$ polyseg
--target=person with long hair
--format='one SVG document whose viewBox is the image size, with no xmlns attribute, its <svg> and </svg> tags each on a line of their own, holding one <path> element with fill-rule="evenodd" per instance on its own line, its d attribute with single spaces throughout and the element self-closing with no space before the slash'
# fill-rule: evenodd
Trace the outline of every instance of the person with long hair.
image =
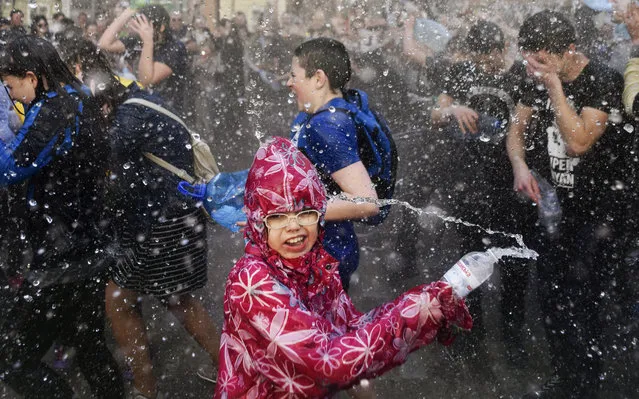
<svg viewBox="0 0 639 399">
<path fill-rule="evenodd" d="M 138 59 L 136 75 L 139 82 L 155 94 L 162 96 L 168 105 L 174 109 L 180 117 L 184 118 L 186 114 L 186 89 L 190 79 L 190 73 L 186 48 L 183 43 L 173 37 L 170 31 L 170 17 L 165 8 L 160 5 L 147 5 L 137 10 L 132 8 L 124 10 L 107 28 L 98 41 L 98 47 L 107 52 L 120 54 L 125 52 Z M 127 26 L 134 35 L 119 40 L 119 32 L 123 30 Z"/>
<path fill-rule="evenodd" d="M 15 201 L 22 206 L 14 212 L 24 219 L 25 228 L 23 232 L 33 254 L 28 266 L 12 264 L 24 278 L 8 316 L 0 322 L 0 354 L 0 373 L 4 382 L 26 398 L 71 398 L 74 393 L 66 381 L 47 366 L 42 359 L 54 341 L 61 337 L 78 349 L 77 360 L 95 398 L 120 398 L 124 396 L 123 384 L 116 363 L 106 345 L 104 334 L 104 310 L 105 272 L 110 258 L 104 252 L 106 238 L 103 234 L 105 178 L 109 153 L 105 128 L 96 103 L 88 90 L 69 70 L 48 41 L 31 36 L 20 36 L 8 43 L 0 53 L 0 76 L 11 99 L 25 104 L 25 123 L 9 143 L 0 142 L 0 185 L 21 188 L 22 195 Z"/>
<path fill-rule="evenodd" d="M 49 28 L 47 18 L 43 15 L 37 15 L 33 17 L 31 27 L 31 34 L 37 37 L 40 37 L 50 41 L 51 38 L 51 33 L 49 32 Z"/>
<path fill-rule="evenodd" d="M 212 366 L 217 365 L 220 340 L 219 334 L 211 317 L 198 299 L 192 295 L 193 291 L 204 286 L 207 280 L 206 231 L 206 219 L 196 202 L 179 195 L 176 189 L 179 178 L 147 159 L 143 154 L 149 152 L 178 167 L 193 173 L 193 155 L 190 149 L 190 135 L 186 129 L 169 117 L 147 106 L 128 102 L 132 99 L 149 101 L 156 106 L 164 106 L 162 99 L 138 87 L 136 83 L 125 85 L 112 72 L 104 54 L 88 41 L 81 41 L 68 49 L 67 63 L 80 72 L 85 83 L 93 89 L 110 124 L 109 135 L 112 149 L 110 202 L 115 215 L 114 223 L 121 248 L 116 252 L 118 260 L 107 288 L 107 311 L 116 340 L 133 372 L 134 398 L 139 399 L 160 397 L 149 351 L 149 342 L 141 312 L 140 295 L 153 296 L 167 306 L 210 357 Z M 204 367 L 197 372 L 201 378 L 214 382 L 216 368 Z"/>
</svg>

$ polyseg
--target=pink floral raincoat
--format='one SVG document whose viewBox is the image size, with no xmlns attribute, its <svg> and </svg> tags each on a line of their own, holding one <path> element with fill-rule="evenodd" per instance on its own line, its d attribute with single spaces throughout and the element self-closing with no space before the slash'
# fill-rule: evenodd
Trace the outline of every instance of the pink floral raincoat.
<svg viewBox="0 0 639 399">
<path fill-rule="evenodd" d="M 410 352 L 436 340 L 448 345 L 453 339 L 450 328 L 453 324 L 465 329 L 472 328 L 472 320 L 463 301 L 453 295 L 450 285 L 440 282 L 416 287 L 397 298 L 366 313 L 358 312 L 341 286 L 336 262 L 321 246 L 323 215 L 320 221 L 320 239 L 310 252 L 301 258 L 290 260 L 283 259 L 267 245 L 263 217 L 271 213 L 297 211 L 310 208 L 325 212 L 326 194 L 312 164 L 286 139 L 276 138 L 257 152 L 246 184 L 245 207 L 248 217 L 246 253 L 231 270 L 226 284 L 224 300 L 224 323 L 221 340 L 220 359 L 215 398 L 327 398 L 365 378 L 372 378 L 404 362 Z"/>
</svg>

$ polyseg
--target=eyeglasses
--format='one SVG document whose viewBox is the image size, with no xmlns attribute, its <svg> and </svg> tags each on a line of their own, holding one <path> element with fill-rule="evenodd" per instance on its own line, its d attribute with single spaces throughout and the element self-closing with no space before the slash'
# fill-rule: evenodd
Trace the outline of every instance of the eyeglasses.
<svg viewBox="0 0 639 399">
<path fill-rule="evenodd" d="M 281 213 L 277 213 L 266 216 L 263 220 L 267 228 L 272 229 L 280 229 L 289 226 L 292 218 L 301 226 L 313 225 L 319 221 L 320 212 L 316 210 L 304 210 L 292 215 Z"/>
</svg>

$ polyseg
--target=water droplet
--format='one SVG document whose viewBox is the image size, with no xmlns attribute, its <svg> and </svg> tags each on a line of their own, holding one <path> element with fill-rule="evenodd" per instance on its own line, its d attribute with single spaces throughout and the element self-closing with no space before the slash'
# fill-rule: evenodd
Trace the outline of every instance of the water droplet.
<svg viewBox="0 0 639 399">
<path fill-rule="evenodd" d="M 38 4 L 37 1 L 33 0 L 29 0 L 28 7 L 32 9 L 34 9 L 38 8 Z"/>
<path fill-rule="evenodd" d="M 336 112 L 336 110 L 334 106 L 329 106 L 328 111 L 332 113 Z"/>
<path fill-rule="evenodd" d="M 51 224 L 53 220 L 50 216 L 46 215 L 45 214 L 45 218 L 48 223 Z"/>
<path fill-rule="evenodd" d="M 384 77 L 388 76 L 389 72 L 388 68 L 387 70 L 386 68 L 382 73 Z"/>
<path fill-rule="evenodd" d="M 40 285 L 40 280 L 37 280 L 37 279 L 33 281 L 32 284 L 32 285 L 36 287 Z"/>
<path fill-rule="evenodd" d="M 309 101 L 308 103 L 304 103 L 304 109 L 308 111 L 310 108 L 311 107 L 311 103 Z"/>
<path fill-rule="evenodd" d="M 101 83 L 97 85 L 97 89 L 101 91 L 104 91 L 106 89 L 106 85 L 105 83 Z"/>
<path fill-rule="evenodd" d="M 628 123 L 626 124 L 625 124 L 623 128 L 626 132 L 631 133 L 634 131 L 634 126 L 632 124 Z"/>
<path fill-rule="evenodd" d="M 480 133 L 479 140 L 482 142 L 488 143 L 491 139 L 491 137 L 482 133 L 481 135 Z"/>
<path fill-rule="evenodd" d="M 127 162 L 123 164 L 123 168 L 126 170 L 130 169 L 131 168 L 131 164 L 128 162 Z"/>
<path fill-rule="evenodd" d="M 192 148 L 192 145 L 189 143 L 188 145 L 187 143 L 185 147 L 189 150 L 193 149 Z"/>
<path fill-rule="evenodd" d="M 33 207 L 37 206 L 37 201 L 33 200 L 35 199 L 30 199 L 28 202 L 29 205 Z"/>
<path fill-rule="evenodd" d="M 23 298 L 26 302 L 33 302 L 33 297 L 29 295 L 24 295 Z"/>
<path fill-rule="evenodd" d="M 296 95 L 292 92 L 289 92 L 288 97 L 290 98 L 294 98 L 295 96 Z"/>
</svg>

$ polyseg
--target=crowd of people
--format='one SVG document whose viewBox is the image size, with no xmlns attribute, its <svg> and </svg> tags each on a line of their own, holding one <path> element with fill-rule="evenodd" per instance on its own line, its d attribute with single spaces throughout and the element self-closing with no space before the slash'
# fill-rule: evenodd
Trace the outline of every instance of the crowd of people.
<svg viewBox="0 0 639 399">
<path fill-rule="evenodd" d="M 525 243 L 539 254 L 534 281 L 528 281 L 530 260 L 501 259 L 501 330 L 511 366 L 520 367 L 526 360 L 525 306 L 529 288 L 535 290 L 552 368 L 547 382 L 520 390 L 523 397 L 566 398 L 608 397 L 604 388 L 632 397 L 637 380 L 633 328 L 639 316 L 636 183 L 639 76 L 639 5 L 635 0 L 587 1 L 545 9 L 533 2 L 433 1 L 390 1 L 373 10 L 372 4 L 306 9 L 301 3 L 281 14 L 274 8 L 261 13 L 252 32 L 244 12 L 216 21 L 212 31 L 203 15 L 185 22 L 185 14 L 152 4 L 136 9 L 120 5 L 92 22 L 84 12 L 74 21 L 62 14 L 33 16 L 29 30 L 23 27 L 24 12 L 13 9 L 0 30 L 0 75 L 5 89 L 0 94 L 0 183 L 3 226 L 0 283 L 4 304 L 0 313 L 0 380 L 26 398 L 72 398 L 74 388 L 42 359 L 53 345 L 76 348 L 76 359 L 94 397 L 125 398 L 123 377 L 131 373 L 133 398 L 161 398 L 141 308 L 145 296 L 153 297 L 171 311 L 209 357 L 197 375 L 216 384 L 214 397 L 327 397 L 345 389 L 353 397 L 375 397 L 374 384 L 358 384 L 405 362 L 409 353 L 436 340 L 450 345 L 459 329 L 473 329 L 456 340 L 463 360 L 483 368 L 489 360 L 481 288 L 460 299 L 445 282 L 421 285 L 364 314 L 355 309 L 348 295 L 354 271 L 364 272 L 356 230 L 379 228 L 358 223 L 381 213 L 371 165 L 363 153 L 361 122 L 348 107 L 365 101 L 391 126 L 400 157 L 394 196 L 429 212 L 421 216 L 406 208 L 396 208 L 394 262 L 386 271 L 394 293 L 414 278 L 436 280 L 444 268 L 471 251 L 514 244 L 505 235 L 486 235 L 486 230 L 522 233 Z M 150 154 L 193 174 L 193 157 L 188 124 L 222 155 L 226 148 L 252 156 L 260 140 L 245 188 L 245 254 L 229 273 L 224 293 L 224 326 L 218 326 L 194 293 L 207 282 L 207 219 L 199 202 L 176 191 L 180 179 L 151 160 Z M 110 333 L 126 361 L 119 365 L 105 343 Z M 557 203 L 553 226 L 545 220 L 548 199 L 555 194 Z M 610 372 L 606 358 L 626 362 L 626 372 Z M 438 217 L 452 216 L 468 223 L 448 227 Z"/>
</svg>

